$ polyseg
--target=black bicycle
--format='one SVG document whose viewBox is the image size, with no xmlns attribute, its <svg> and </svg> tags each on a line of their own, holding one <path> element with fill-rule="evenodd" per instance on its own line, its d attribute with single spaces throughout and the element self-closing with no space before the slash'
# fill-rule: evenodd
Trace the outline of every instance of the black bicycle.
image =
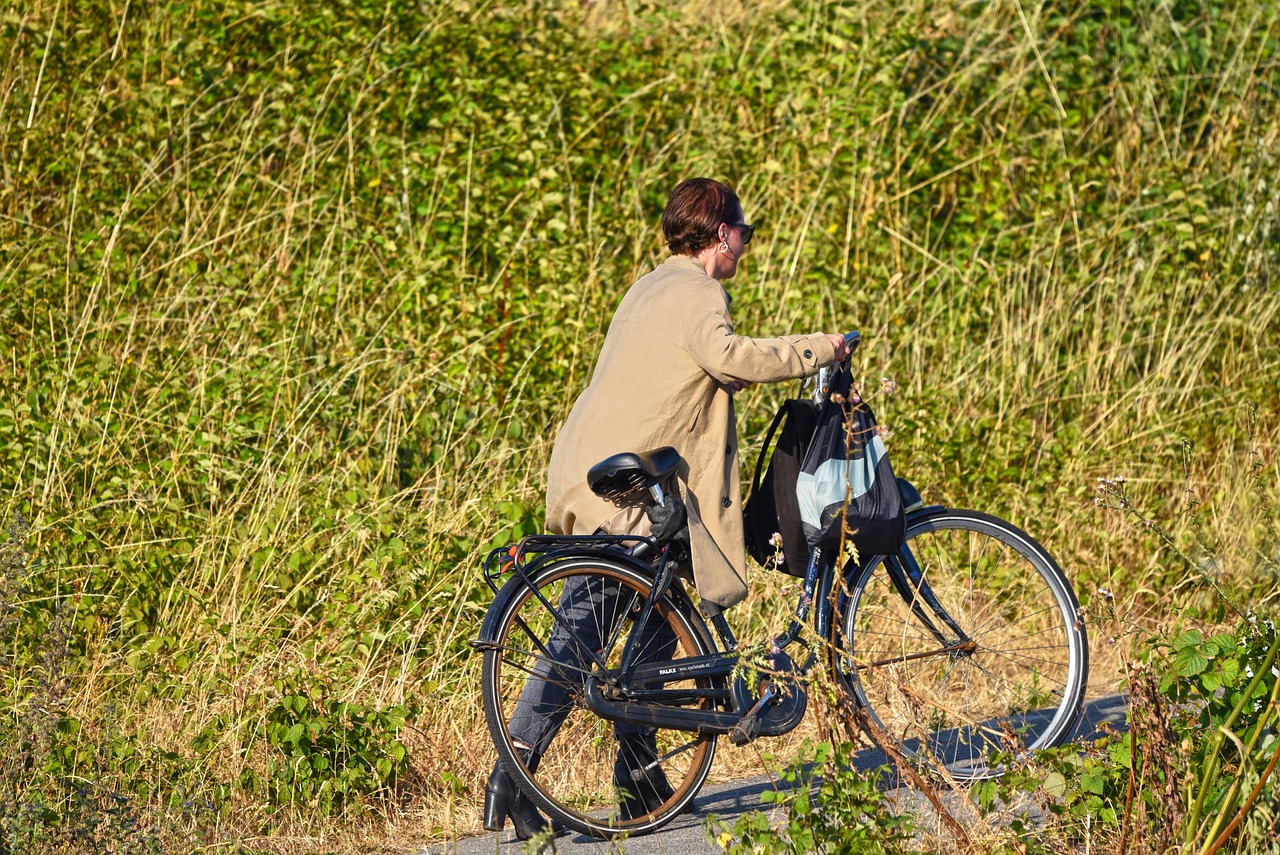
<svg viewBox="0 0 1280 855">
<path fill-rule="evenodd" d="M 533 536 L 489 553 L 483 572 L 495 595 L 475 646 L 483 651 L 483 700 L 487 723 L 500 758 L 525 794 L 547 815 L 573 830 L 603 838 L 653 832 L 687 809 L 707 778 L 721 734 L 738 744 L 788 732 L 801 723 L 807 703 L 805 675 L 826 667 L 906 757 L 939 767 L 957 781 L 975 781 L 1001 774 L 993 754 L 1050 747 L 1064 741 L 1080 716 L 1089 668 L 1086 633 L 1073 589 L 1048 551 L 1019 528 L 988 514 L 916 502 L 908 508 L 905 544 L 894 554 L 844 562 L 813 549 L 791 626 L 745 658 L 725 618 L 711 603 L 695 603 L 677 575 L 688 549 L 678 538 L 623 536 Z M 616 455 L 592 468 L 588 483 L 601 496 L 647 493 L 654 511 L 679 505 L 660 488 L 681 462 L 673 448 Z M 563 722 L 535 764 L 509 729 L 515 705 L 531 680 L 549 682 L 561 690 Z M 616 766 L 619 727 L 648 732 L 652 746 L 643 772 L 670 784 L 628 800 Z M 809 620 L 820 643 L 816 652 L 799 636 Z M 793 642 L 807 651 L 799 664 L 787 652 Z M 905 497 L 920 495 L 900 478 Z"/>
</svg>

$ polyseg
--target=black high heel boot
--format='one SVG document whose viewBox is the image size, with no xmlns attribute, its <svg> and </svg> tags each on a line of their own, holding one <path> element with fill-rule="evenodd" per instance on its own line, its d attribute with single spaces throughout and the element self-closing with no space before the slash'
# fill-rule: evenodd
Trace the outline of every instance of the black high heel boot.
<svg viewBox="0 0 1280 855">
<path fill-rule="evenodd" d="M 619 748 L 614 771 L 614 785 L 618 789 L 620 813 L 623 819 L 628 821 L 636 819 L 657 810 L 675 794 L 661 766 L 657 765 L 656 734 L 652 732 L 645 734 L 628 733 L 619 738 Z"/>
<path fill-rule="evenodd" d="M 535 835 L 552 829 L 551 824 L 538 812 L 536 807 L 518 787 L 499 760 L 496 764 L 486 785 L 483 824 L 487 831 L 502 831 L 508 816 L 512 820 L 516 835 L 521 840 L 527 840 Z M 522 758 L 531 772 L 536 770 L 540 757 L 529 750 Z"/>
</svg>

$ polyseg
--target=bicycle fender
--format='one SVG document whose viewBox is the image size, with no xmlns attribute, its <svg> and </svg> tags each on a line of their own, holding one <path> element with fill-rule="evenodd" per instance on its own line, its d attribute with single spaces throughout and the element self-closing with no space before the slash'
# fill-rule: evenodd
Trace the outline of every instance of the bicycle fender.
<svg viewBox="0 0 1280 855">
<path fill-rule="evenodd" d="M 483 650 L 495 645 L 498 625 L 507 604 L 519 591 L 529 587 L 531 578 L 547 567 L 568 559 L 592 558 L 623 566 L 653 581 L 654 571 L 648 562 L 616 550 L 604 548 L 560 550 L 540 555 L 536 560 L 523 565 L 514 565 L 508 572 L 513 575 L 502 585 L 485 615 L 478 637 L 470 643 L 473 648 Z M 678 607 L 697 617 L 697 611 L 687 593 L 680 585 L 670 585 L 665 593 Z"/>
<path fill-rule="evenodd" d="M 906 524 L 907 528 L 920 521 L 944 512 L 954 510 L 944 505 L 929 505 L 923 506 L 907 512 L 906 517 Z"/>
</svg>

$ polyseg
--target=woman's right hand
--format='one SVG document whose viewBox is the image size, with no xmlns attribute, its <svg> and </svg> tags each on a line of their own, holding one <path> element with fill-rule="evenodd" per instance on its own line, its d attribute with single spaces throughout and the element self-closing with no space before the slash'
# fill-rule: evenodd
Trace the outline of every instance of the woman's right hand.
<svg viewBox="0 0 1280 855">
<path fill-rule="evenodd" d="M 843 334 L 825 334 L 832 344 L 835 355 L 836 362 L 840 362 L 848 358 L 851 352 L 849 345 Z"/>
</svg>

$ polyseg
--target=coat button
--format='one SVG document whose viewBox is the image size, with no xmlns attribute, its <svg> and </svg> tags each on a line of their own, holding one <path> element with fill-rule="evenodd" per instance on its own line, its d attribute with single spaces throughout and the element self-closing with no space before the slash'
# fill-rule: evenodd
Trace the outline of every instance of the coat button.
<svg viewBox="0 0 1280 855">
<path fill-rule="evenodd" d="M 813 358 L 813 353 L 811 349 L 806 349 L 803 354 L 805 359 L 809 359 Z"/>
<path fill-rule="evenodd" d="M 722 500 L 722 504 L 725 509 L 730 508 L 732 503 L 730 498 L 726 496 Z"/>
</svg>

